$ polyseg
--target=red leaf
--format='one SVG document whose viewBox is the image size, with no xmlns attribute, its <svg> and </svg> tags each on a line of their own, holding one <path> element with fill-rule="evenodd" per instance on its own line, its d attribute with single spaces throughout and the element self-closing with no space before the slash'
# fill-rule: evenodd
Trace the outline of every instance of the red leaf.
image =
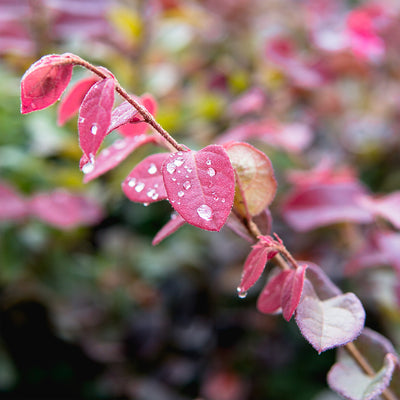
<svg viewBox="0 0 400 400">
<path fill-rule="evenodd" d="M 300 301 L 301 296 L 305 277 L 305 272 L 308 265 L 302 265 L 295 270 L 291 270 L 285 280 L 283 284 L 281 297 L 281 301 L 283 317 L 288 321 L 289 321 L 297 307 Z"/>
<path fill-rule="evenodd" d="M 119 131 L 125 136 L 130 136 L 139 135 L 143 133 L 148 129 L 149 125 L 145 122 L 134 122 L 136 123 L 126 124 L 119 127 Z M 153 115 L 155 115 L 157 108 L 157 104 L 154 98 L 150 94 L 146 94 L 140 97 L 140 101 L 145 108 Z"/>
<path fill-rule="evenodd" d="M 30 202 L 30 208 L 32 213 L 43 221 L 51 225 L 61 229 L 70 229 L 82 225 L 90 225 L 98 222 L 102 216 L 102 212 L 98 204 L 91 200 L 82 196 L 71 194 L 65 191 L 59 190 L 49 193 L 40 193 L 33 196 Z"/>
<path fill-rule="evenodd" d="M 0 182 L 0 220 L 19 220 L 23 218 L 28 214 L 27 203 L 25 199 L 20 195 L 10 186 Z"/>
<path fill-rule="evenodd" d="M 177 213 L 173 213 L 170 220 L 164 225 L 156 235 L 152 241 L 152 245 L 156 245 L 176 231 L 187 222 L 178 214 Z"/>
<path fill-rule="evenodd" d="M 21 111 L 23 114 L 43 109 L 53 104 L 58 100 L 70 81 L 72 75 L 73 63 L 73 55 L 66 53 L 61 55 L 48 55 L 43 57 L 32 65 L 24 74 L 21 81 Z"/>
<path fill-rule="evenodd" d="M 246 259 L 242 275 L 241 281 L 237 289 L 240 297 L 245 297 L 249 288 L 252 287 L 261 275 L 265 267 L 266 262 L 277 254 L 277 250 L 273 250 L 259 243 L 255 245 L 250 253 Z"/>
<path fill-rule="evenodd" d="M 218 231 L 222 228 L 230 212 L 233 203 L 235 182 L 234 172 L 227 154 L 222 146 L 211 145 L 197 152 L 189 151 L 173 153 L 164 163 L 162 172 L 165 186 L 169 200 L 174 208 L 188 223 L 205 230 Z"/>
<path fill-rule="evenodd" d="M 99 80 L 98 77 L 93 76 L 81 80 L 74 85 L 68 93 L 61 101 L 58 110 L 58 124 L 62 125 L 71 118 L 77 113 L 82 102 L 89 89 Z"/>
<path fill-rule="evenodd" d="M 80 146 L 86 156 L 90 158 L 95 155 L 107 133 L 111 118 L 111 112 L 114 100 L 114 89 L 115 83 L 113 78 L 108 78 L 100 81 L 92 86 L 86 95 L 80 107 L 78 125 Z"/>
<path fill-rule="evenodd" d="M 257 300 L 257 308 L 260 312 L 268 314 L 272 314 L 278 312 L 281 307 L 282 288 L 285 281 L 291 270 L 286 270 L 279 273 L 270 279 L 268 281 Z"/>
<path fill-rule="evenodd" d="M 136 117 L 138 113 L 136 109 L 127 101 L 125 101 L 122 103 L 112 111 L 111 118 L 110 126 L 108 127 L 107 134 L 108 134 L 114 130 L 120 128 L 120 127 L 133 121 L 134 120 L 139 120 Z"/>
<path fill-rule="evenodd" d="M 284 203 L 282 209 L 282 213 L 288 224 L 298 231 L 305 231 L 329 224 L 350 221 L 360 223 L 367 223 L 373 220 L 371 213 L 359 206 L 359 200 L 362 195 L 366 193 L 364 188 L 356 182 L 339 182 L 330 184 L 317 184 L 312 186 L 298 187 L 291 193 Z"/>
<path fill-rule="evenodd" d="M 150 203 L 166 199 L 167 195 L 165 189 L 161 170 L 163 163 L 169 155 L 169 153 L 157 153 L 149 156 L 136 165 L 127 177 L 122 184 L 122 188 L 126 196 L 132 201 L 143 203 Z"/>
<path fill-rule="evenodd" d="M 133 151 L 147 143 L 157 143 L 156 138 L 153 136 L 143 134 L 143 135 L 127 138 L 120 139 L 116 141 L 111 145 L 100 152 L 95 160 L 90 161 L 89 159 L 85 158 L 82 162 L 81 169 L 85 174 L 84 183 L 86 183 L 109 171 L 118 165 L 130 155 Z"/>
</svg>

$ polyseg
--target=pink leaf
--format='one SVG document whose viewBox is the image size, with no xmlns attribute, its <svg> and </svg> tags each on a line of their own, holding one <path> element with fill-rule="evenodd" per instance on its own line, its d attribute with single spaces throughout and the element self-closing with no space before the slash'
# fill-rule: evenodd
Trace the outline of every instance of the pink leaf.
<svg viewBox="0 0 400 400">
<path fill-rule="evenodd" d="M 190 224 L 203 229 L 213 231 L 219 231 L 225 223 L 233 204 L 235 181 L 234 172 L 227 154 L 222 146 L 210 145 L 197 152 L 189 151 L 173 153 L 164 163 L 162 172 L 165 186 L 169 200 L 176 211 Z"/>
<path fill-rule="evenodd" d="M 278 312 L 281 307 L 282 289 L 286 278 L 290 275 L 291 271 L 287 270 L 280 272 L 276 275 L 268 280 L 267 284 L 262 291 L 257 301 L 257 309 L 261 312 L 267 314 L 272 314 Z"/>
<path fill-rule="evenodd" d="M 283 317 L 288 321 L 289 321 L 296 309 L 300 301 L 301 296 L 304 282 L 307 265 L 303 264 L 305 265 L 300 266 L 295 270 L 291 270 L 285 280 L 283 284 L 282 290 L 281 301 Z"/>
<path fill-rule="evenodd" d="M 43 109 L 53 104 L 58 100 L 70 81 L 72 75 L 73 63 L 73 55 L 66 53 L 61 55 L 48 55 L 43 57 L 32 65 L 24 74 L 21 81 L 21 111 L 23 114 Z"/>
<path fill-rule="evenodd" d="M 27 203 L 25 199 L 19 194 L 10 186 L 4 183 L 0 183 L 0 220 L 19 220 L 24 218 L 28 213 Z"/>
<path fill-rule="evenodd" d="M 296 311 L 296 322 L 302 334 L 319 353 L 328 349 L 342 345 L 352 341 L 358 336 L 363 328 L 365 319 L 365 312 L 360 301 L 353 293 L 341 294 L 323 300 L 316 293 L 310 281 L 305 279 L 301 299 Z"/>
<path fill-rule="evenodd" d="M 359 206 L 359 198 L 366 193 L 365 189 L 359 184 L 355 182 L 339 182 L 330 184 L 317 184 L 312 186 L 298 187 L 291 193 L 283 203 L 282 212 L 284 218 L 290 226 L 299 231 L 305 231 L 330 224 L 349 221 L 360 223 L 367 223 L 372 222 L 373 218 L 370 212 Z"/>
<path fill-rule="evenodd" d="M 237 289 L 240 297 L 245 297 L 249 288 L 252 287 L 261 275 L 265 267 L 267 261 L 272 258 L 277 254 L 277 250 L 273 250 L 259 243 L 254 246 L 252 250 L 246 259 L 240 283 Z"/>
<path fill-rule="evenodd" d="M 112 111 L 111 118 L 110 126 L 108 127 L 107 134 L 120 127 L 133 121 L 134 120 L 138 120 L 137 116 L 138 112 L 128 101 L 124 101 Z"/>
<path fill-rule="evenodd" d="M 130 136 L 139 135 L 143 133 L 148 129 L 149 125 L 145 122 L 134 122 L 136 123 L 122 125 L 118 128 L 122 135 L 126 136 Z M 151 113 L 149 114 L 155 115 L 157 108 L 157 104 L 154 98 L 150 94 L 146 94 L 140 97 L 140 101 L 145 108 Z"/>
<path fill-rule="evenodd" d="M 67 94 L 61 101 L 58 110 L 58 123 L 60 126 L 64 124 L 77 113 L 82 102 L 89 89 L 99 80 L 97 77 L 90 77 L 81 80 L 75 84 Z"/>
<path fill-rule="evenodd" d="M 113 78 L 107 78 L 98 82 L 91 87 L 87 93 L 81 105 L 79 112 L 78 126 L 79 134 L 79 140 L 80 146 L 86 156 L 90 158 L 95 155 L 107 133 L 111 118 L 111 112 L 114 100 L 114 91 L 115 83 Z"/>
<path fill-rule="evenodd" d="M 134 169 L 129 174 L 122 184 L 122 188 L 126 196 L 132 201 L 143 203 L 151 203 L 157 201 L 163 200 L 167 198 L 167 194 L 165 190 L 162 173 L 162 165 L 163 163 L 169 155 L 169 153 L 157 153 L 149 156 L 136 165 Z"/>
<path fill-rule="evenodd" d="M 176 231 L 187 222 L 183 219 L 179 214 L 175 213 L 171 215 L 171 220 L 166 223 L 156 235 L 152 241 L 152 245 L 156 245 Z"/>
<path fill-rule="evenodd" d="M 156 138 L 153 136 L 143 134 L 143 135 L 119 139 L 99 153 L 95 160 L 91 160 L 84 158 L 82 162 L 81 168 L 85 174 L 84 183 L 86 183 L 98 177 L 119 165 L 124 160 L 134 151 L 138 148 L 148 143 L 156 143 Z"/>
<path fill-rule="evenodd" d="M 260 88 L 256 87 L 247 91 L 243 94 L 230 105 L 230 114 L 234 116 L 241 116 L 247 114 L 261 112 L 266 103 L 266 97 L 263 91 Z"/>
<path fill-rule="evenodd" d="M 379 216 L 387 220 L 392 223 L 395 228 L 400 229 L 400 191 L 396 191 L 388 195 L 377 198 L 373 198 L 369 196 L 365 196 L 360 199 L 360 205 L 365 209 L 371 212 L 375 215 Z"/>
<path fill-rule="evenodd" d="M 40 193 L 33 196 L 30 202 L 30 208 L 32 215 L 51 225 L 61 229 L 69 229 L 84 225 L 91 225 L 97 223 L 102 217 L 102 211 L 98 204 L 92 200 L 79 195 L 75 195 L 62 190 L 58 190 L 50 193 Z"/>
</svg>

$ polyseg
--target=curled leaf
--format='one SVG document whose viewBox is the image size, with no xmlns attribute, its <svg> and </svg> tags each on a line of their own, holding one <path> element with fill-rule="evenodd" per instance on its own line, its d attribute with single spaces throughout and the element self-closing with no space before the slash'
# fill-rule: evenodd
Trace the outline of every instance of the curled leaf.
<svg viewBox="0 0 400 400">
<path fill-rule="evenodd" d="M 21 81 L 21 112 L 23 114 L 43 109 L 55 103 L 60 97 L 68 85 L 72 76 L 73 62 L 73 55 L 68 53 L 60 55 L 55 54 L 44 56 L 32 65 L 24 74 Z"/>
</svg>

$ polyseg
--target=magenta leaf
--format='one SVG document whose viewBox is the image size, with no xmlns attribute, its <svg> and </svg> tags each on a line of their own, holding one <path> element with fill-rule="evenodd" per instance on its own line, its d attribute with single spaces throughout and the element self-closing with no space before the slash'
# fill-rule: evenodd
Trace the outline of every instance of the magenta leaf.
<svg viewBox="0 0 400 400">
<path fill-rule="evenodd" d="M 32 197 L 29 205 L 31 214 L 48 224 L 61 229 L 70 229 L 84 225 L 91 225 L 99 222 L 102 217 L 102 210 L 96 202 L 85 197 L 60 190 L 49 193 L 38 193 Z"/>
<path fill-rule="evenodd" d="M 375 198 L 368 196 L 364 196 L 360 201 L 361 206 L 375 215 L 383 218 L 391 222 L 396 229 L 400 229 L 400 191 L 396 191 L 388 195 L 379 198 Z"/>
<path fill-rule="evenodd" d="M 277 251 L 266 246 L 260 243 L 254 245 L 252 250 L 246 259 L 240 283 L 237 289 L 239 297 L 245 297 L 249 288 L 251 288 L 260 277 L 265 267 L 267 261 L 272 258 L 277 254 Z"/>
<path fill-rule="evenodd" d="M 126 196 L 132 201 L 143 203 L 150 203 L 166 199 L 167 195 L 165 189 L 161 170 L 164 161 L 169 157 L 169 153 L 157 153 L 147 157 L 134 167 L 122 184 L 122 188 Z"/>
<path fill-rule="evenodd" d="M 137 115 L 138 113 L 136 109 L 128 101 L 124 101 L 112 111 L 110 125 L 107 130 L 107 134 L 118 128 L 135 120 L 138 121 Z"/>
<path fill-rule="evenodd" d="M 299 231 L 305 231 L 330 224 L 349 221 L 360 223 L 368 223 L 373 221 L 372 213 L 360 206 L 359 200 L 366 192 L 364 188 L 356 182 L 336 182 L 338 183 L 309 185 L 304 187 L 297 187 L 287 198 L 284 202 L 282 209 L 282 213 L 286 221 L 290 226 Z"/>
<path fill-rule="evenodd" d="M 93 76 L 81 80 L 75 84 L 67 94 L 60 102 L 58 110 L 58 124 L 62 125 L 75 115 L 78 111 L 81 104 L 84 98 L 88 91 L 100 78 Z"/>
<path fill-rule="evenodd" d="M 111 77 L 98 82 L 91 87 L 87 93 L 81 105 L 79 112 L 78 126 L 79 134 L 79 140 L 80 146 L 84 153 L 89 159 L 95 155 L 107 133 L 111 118 L 111 113 L 114 101 L 114 93 L 115 81 Z"/>
<path fill-rule="evenodd" d="M 21 111 L 23 114 L 43 109 L 55 103 L 69 84 L 72 75 L 73 63 L 73 55 L 67 53 L 60 55 L 48 55 L 43 57 L 33 64 L 24 74 L 21 81 Z"/>
<path fill-rule="evenodd" d="M 81 170 L 85 173 L 84 184 L 100 176 L 119 165 L 124 160 L 134 151 L 138 148 L 148 143 L 157 143 L 156 138 L 153 136 L 143 134 L 143 135 L 125 138 L 116 140 L 113 144 L 101 151 L 95 159 L 91 160 L 87 159 L 84 154 L 81 164 Z"/>
<path fill-rule="evenodd" d="M 173 153 L 164 161 L 162 172 L 165 186 L 169 201 L 177 212 L 190 224 L 203 229 L 213 231 L 219 231 L 225 223 L 232 207 L 235 187 L 234 171 L 231 165 L 228 155 L 222 146 L 210 145 L 197 152 L 189 151 Z"/>
<path fill-rule="evenodd" d="M 20 220 L 24 218 L 28 213 L 28 209 L 26 200 L 10 186 L 4 183 L 0 183 L 0 220 L 13 221 Z"/>
<path fill-rule="evenodd" d="M 288 321 L 290 320 L 298 305 L 300 301 L 301 296 L 305 278 L 305 274 L 307 266 L 306 264 L 300 266 L 295 270 L 291 270 L 287 276 L 283 284 L 282 289 L 281 299 L 282 311 L 283 317 Z"/>
<path fill-rule="evenodd" d="M 140 122 L 136 121 L 132 121 L 135 123 L 129 123 L 122 125 L 118 128 L 122 135 L 126 136 L 130 136 L 139 135 L 143 133 L 148 129 L 149 125 L 145 122 Z M 154 98 L 150 94 L 146 94 L 140 97 L 140 103 L 151 113 L 149 114 L 155 115 L 157 108 L 157 104 Z"/>
<path fill-rule="evenodd" d="M 281 308 L 282 289 L 286 278 L 290 275 L 291 271 L 286 269 L 285 271 L 281 271 L 276 275 L 269 279 L 266 285 L 258 298 L 257 303 L 257 309 L 261 312 L 267 314 L 272 314 L 278 312 Z"/>
<path fill-rule="evenodd" d="M 173 213 L 170 220 L 165 224 L 155 236 L 152 242 L 152 245 L 156 245 L 179 229 L 182 226 L 186 223 L 184 219 L 178 214 L 177 213 Z"/>
<path fill-rule="evenodd" d="M 372 376 L 367 375 L 359 366 L 353 358 L 349 356 L 347 352 L 339 348 L 337 355 L 337 361 L 328 373 L 328 383 L 331 388 L 346 398 L 357 400 L 372 399 L 376 398 L 389 386 L 393 393 L 398 395 L 398 388 L 396 384 L 396 379 L 392 379 L 392 384 L 389 384 L 393 374 L 399 375 L 398 358 L 392 344 L 384 337 L 375 331 L 368 329 L 364 329 L 363 333 L 358 337 L 354 344 L 372 368 L 376 373 Z"/>
<path fill-rule="evenodd" d="M 358 336 L 363 328 L 365 319 L 365 312 L 359 299 L 352 293 L 338 295 L 322 300 L 317 294 L 310 281 L 305 279 L 301 299 L 296 311 L 296 322 L 302 334 L 319 353 L 328 349 L 342 345 L 352 341 Z"/>
</svg>

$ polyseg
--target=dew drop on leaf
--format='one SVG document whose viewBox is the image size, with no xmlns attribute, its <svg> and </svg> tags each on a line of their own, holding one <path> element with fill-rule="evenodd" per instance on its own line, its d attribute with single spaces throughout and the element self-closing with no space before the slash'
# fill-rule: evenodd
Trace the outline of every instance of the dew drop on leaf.
<svg viewBox="0 0 400 400">
<path fill-rule="evenodd" d="M 153 163 L 151 164 L 150 165 L 148 169 L 148 173 L 152 175 L 153 175 L 157 172 L 157 168 L 155 164 Z"/>
<path fill-rule="evenodd" d="M 176 167 L 175 163 L 171 162 L 172 163 L 168 163 L 166 167 L 168 173 L 173 174 L 175 172 L 176 168 Z"/>
<path fill-rule="evenodd" d="M 98 126 L 95 122 L 91 127 L 91 133 L 94 135 L 96 135 L 98 130 Z"/>
<path fill-rule="evenodd" d="M 185 161 L 184 159 L 180 157 L 181 158 L 177 158 L 173 163 L 175 164 L 176 167 L 182 166 Z"/>
<path fill-rule="evenodd" d="M 148 197 L 153 198 L 153 197 L 156 193 L 155 189 L 151 189 L 149 190 L 148 190 L 146 194 L 147 194 Z"/>
<path fill-rule="evenodd" d="M 210 177 L 211 177 L 215 176 L 216 172 L 212 167 L 210 167 L 207 172 Z"/>
<path fill-rule="evenodd" d="M 136 179 L 135 178 L 131 178 L 130 180 L 129 178 L 128 185 L 130 187 L 134 187 L 136 183 Z"/>
<path fill-rule="evenodd" d="M 139 193 L 140 192 L 144 189 L 145 185 L 143 182 L 140 182 L 136 185 L 135 190 L 135 191 Z"/>
<path fill-rule="evenodd" d="M 204 204 L 197 208 L 197 213 L 199 216 L 201 218 L 207 221 L 211 221 L 212 217 L 212 210 L 208 205 Z"/>
<path fill-rule="evenodd" d="M 183 191 L 179 191 L 178 194 L 179 197 L 183 197 L 185 193 Z"/>
<path fill-rule="evenodd" d="M 247 291 L 242 290 L 239 286 L 237 289 L 238 295 L 238 297 L 243 299 L 244 298 L 247 296 Z"/>
<path fill-rule="evenodd" d="M 123 140 L 118 140 L 114 142 L 114 145 L 113 143 L 114 148 L 118 149 L 122 149 L 126 146 L 126 142 Z"/>
<path fill-rule="evenodd" d="M 184 189 L 189 190 L 191 186 L 191 183 L 189 181 L 185 181 L 183 184 Z"/>
<path fill-rule="evenodd" d="M 208 165 L 211 165 L 211 160 L 209 159 L 207 159 L 206 164 L 206 165 L 210 166 Z"/>
<path fill-rule="evenodd" d="M 90 161 L 89 162 L 84 165 L 83 164 L 82 171 L 85 174 L 87 174 L 93 171 L 94 167 L 94 162 Z"/>
</svg>

